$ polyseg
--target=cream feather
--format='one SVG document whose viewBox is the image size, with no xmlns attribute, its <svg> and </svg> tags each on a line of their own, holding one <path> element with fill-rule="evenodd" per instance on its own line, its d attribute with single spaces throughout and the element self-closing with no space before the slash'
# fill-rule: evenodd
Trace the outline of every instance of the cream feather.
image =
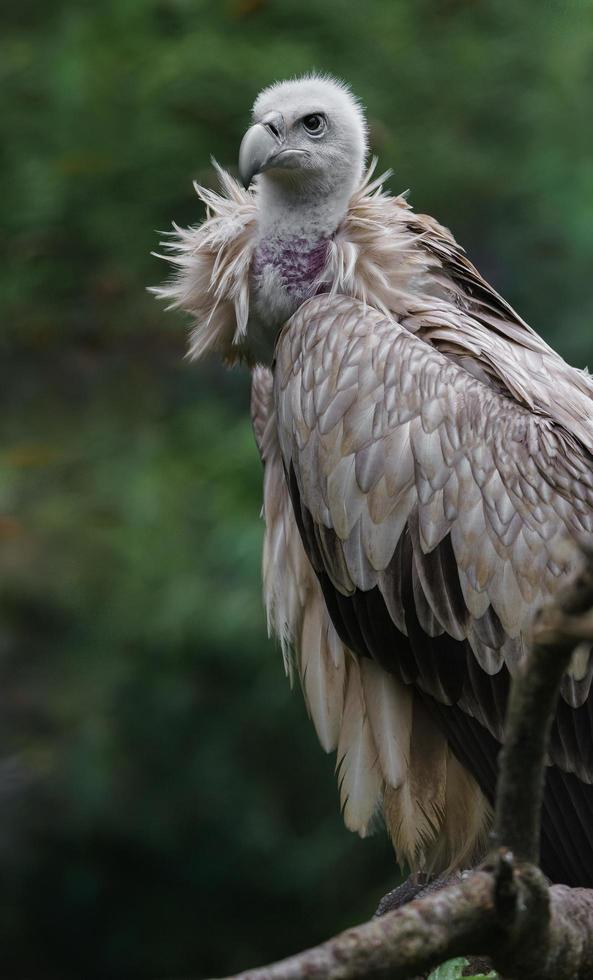
<svg viewBox="0 0 593 980">
<path fill-rule="evenodd" d="M 372 822 L 381 802 L 383 782 L 378 753 L 366 709 L 359 664 L 352 658 L 348 665 L 348 673 L 345 705 L 339 739 L 336 770 L 338 777 L 341 804 L 345 825 L 363 838 L 370 833 Z"/>
<path fill-rule="evenodd" d="M 447 761 L 447 742 L 419 701 L 415 699 L 413 705 L 410 763 L 405 781 L 398 788 L 388 787 L 385 793 L 384 811 L 386 824 L 400 861 L 405 860 L 413 867 L 423 867 L 428 860 L 429 853 L 437 840 L 443 820 L 446 796 Z"/>
<path fill-rule="evenodd" d="M 473 867 L 476 861 L 480 859 L 486 850 L 488 834 L 492 823 L 492 810 L 476 782 L 448 748 L 446 759 L 446 778 L 443 817 L 438 836 L 427 857 L 427 870 L 451 871 L 455 869 Z"/>
<path fill-rule="evenodd" d="M 216 165 L 221 194 L 194 183 L 197 195 L 208 211 L 206 220 L 200 225 L 184 229 L 174 224 L 170 238 L 161 244 L 167 254 L 164 258 L 174 266 L 174 275 L 170 281 L 151 290 L 156 296 L 169 302 L 169 308 L 182 309 L 191 315 L 193 322 L 189 352 L 190 358 L 199 359 L 211 350 L 219 351 L 230 362 L 247 355 L 244 345 L 249 309 L 249 290 L 248 279 L 256 229 L 257 206 L 254 195 L 245 191 L 226 171 Z"/>
<path fill-rule="evenodd" d="M 329 620 L 322 596 L 316 591 L 308 600 L 303 611 L 303 622 L 299 646 L 300 650 L 300 674 L 306 703 L 315 727 L 316 733 L 323 748 L 327 753 L 336 749 L 342 725 L 346 676 L 346 655 L 343 646 L 339 657 L 334 628 Z"/>
<path fill-rule="evenodd" d="M 405 779 L 409 764 L 412 714 L 412 691 L 404 686 L 370 659 L 363 659 L 360 665 L 366 710 L 377 751 L 384 781 L 388 785 L 394 788 L 401 786 Z"/>
</svg>

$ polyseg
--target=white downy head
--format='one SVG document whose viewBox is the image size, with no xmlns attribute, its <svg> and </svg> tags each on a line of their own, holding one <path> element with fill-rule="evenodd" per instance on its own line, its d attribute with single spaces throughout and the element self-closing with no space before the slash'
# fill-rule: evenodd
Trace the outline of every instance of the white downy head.
<svg viewBox="0 0 593 980">
<path fill-rule="evenodd" d="M 344 216 L 351 196 L 361 182 L 367 151 L 367 127 L 362 107 L 345 84 L 327 76 L 309 75 L 301 78 L 276 83 L 261 91 L 253 107 L 253 124 L 242 139 L 239 161 L 240 174 L 245 186 L 257 179 L 261 231 L 264 233 L 280 231 L 309 237 L 333 232 Z"/>
</svg>

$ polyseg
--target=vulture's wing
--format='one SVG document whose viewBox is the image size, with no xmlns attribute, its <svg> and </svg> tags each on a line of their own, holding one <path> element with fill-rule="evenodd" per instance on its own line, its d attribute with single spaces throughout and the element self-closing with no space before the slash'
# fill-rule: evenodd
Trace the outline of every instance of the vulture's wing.
<svg viewBox="0 0 593 980">
<path fill-rule="evenodd" d="M 491 798 L 494 788 L 496 751 L 501 738 L 509 675 L 523 656 L 524 637 L 535 610 L 573 574 L 579 561 L 577 542 L 593 532 L 593 458 L 578 439 L 555 419 L 532 411 L 389 318 L 345 296 L 319 296 L 304 304 L 283 331 L 278 341 L 274 396 L 282 458 L 305 550 L 317 574 L 333 622 L 342 641 L 361 658 L 371 658 L 406 685 L 413 685 L 446 732 L 451 746 Z M 545 868 L 553 877 L 575 883 L 593 877 L 593 744 L 590 689 L 592 670 L 588 651 L 577 653 L 564 685 L 553 734 L 543 833 Z"/>
<path fill-rule="evenodd" d="M 251 417 L 256 440 L 264 468 L 264 517 L 263 580 L 269 630 L 280 638 L 287 673 L 291 676 L 296 667 L 305 701 L 322 747 L 328 752 L 336 750 L 340 797 L 346 826 L 364 837 L 372 828 L 381 809 L 400 860 L 414 867 L 444 868 L 467 863 L 480 856 L 490 818 L 490 808 L 472 777 L 459 765 L 440 730 L 412 689 L 369 659 L 360 662 L 339 637 L 332 622 L 317 577 L 305 553 L 290 500 L 279 447 L 271 371 L 259 365 L 252 373 Z"/>
</svg>

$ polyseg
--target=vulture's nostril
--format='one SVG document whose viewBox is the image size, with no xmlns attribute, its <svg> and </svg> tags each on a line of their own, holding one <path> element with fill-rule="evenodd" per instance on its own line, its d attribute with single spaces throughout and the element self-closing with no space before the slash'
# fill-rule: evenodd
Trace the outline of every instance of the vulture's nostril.
<svg viewBox="0 0 593 980">
<path fill-rule="evenodd" d="M 285 138 L 286 132 L 285 120 L 282 113 L 274 111 L 266 114 L 266 116 L 260 121 L 264 127 L 277 141 L 281 141 Z"/>
</svg>

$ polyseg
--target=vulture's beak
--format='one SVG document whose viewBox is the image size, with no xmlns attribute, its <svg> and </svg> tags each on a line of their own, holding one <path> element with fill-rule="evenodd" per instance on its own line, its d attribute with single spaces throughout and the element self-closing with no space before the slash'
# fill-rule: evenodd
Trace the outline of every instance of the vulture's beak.
<svg viewBox="0 0 593 980">
<path fill-rule="evenodd" d="M 256 175 L 273 167 L 289 169 L 298 164 L 298 159 L 302 157 L 305 151 L 291 148 L 286 146 L 286 127 L 283 115 L 278 112 L 271 112 L 259 123 L 255 124 L 247 130 L 242 140 L 239 152 L 239 175 L 244 187 L 248 188 L 251 182 Z"/>
</svg>

